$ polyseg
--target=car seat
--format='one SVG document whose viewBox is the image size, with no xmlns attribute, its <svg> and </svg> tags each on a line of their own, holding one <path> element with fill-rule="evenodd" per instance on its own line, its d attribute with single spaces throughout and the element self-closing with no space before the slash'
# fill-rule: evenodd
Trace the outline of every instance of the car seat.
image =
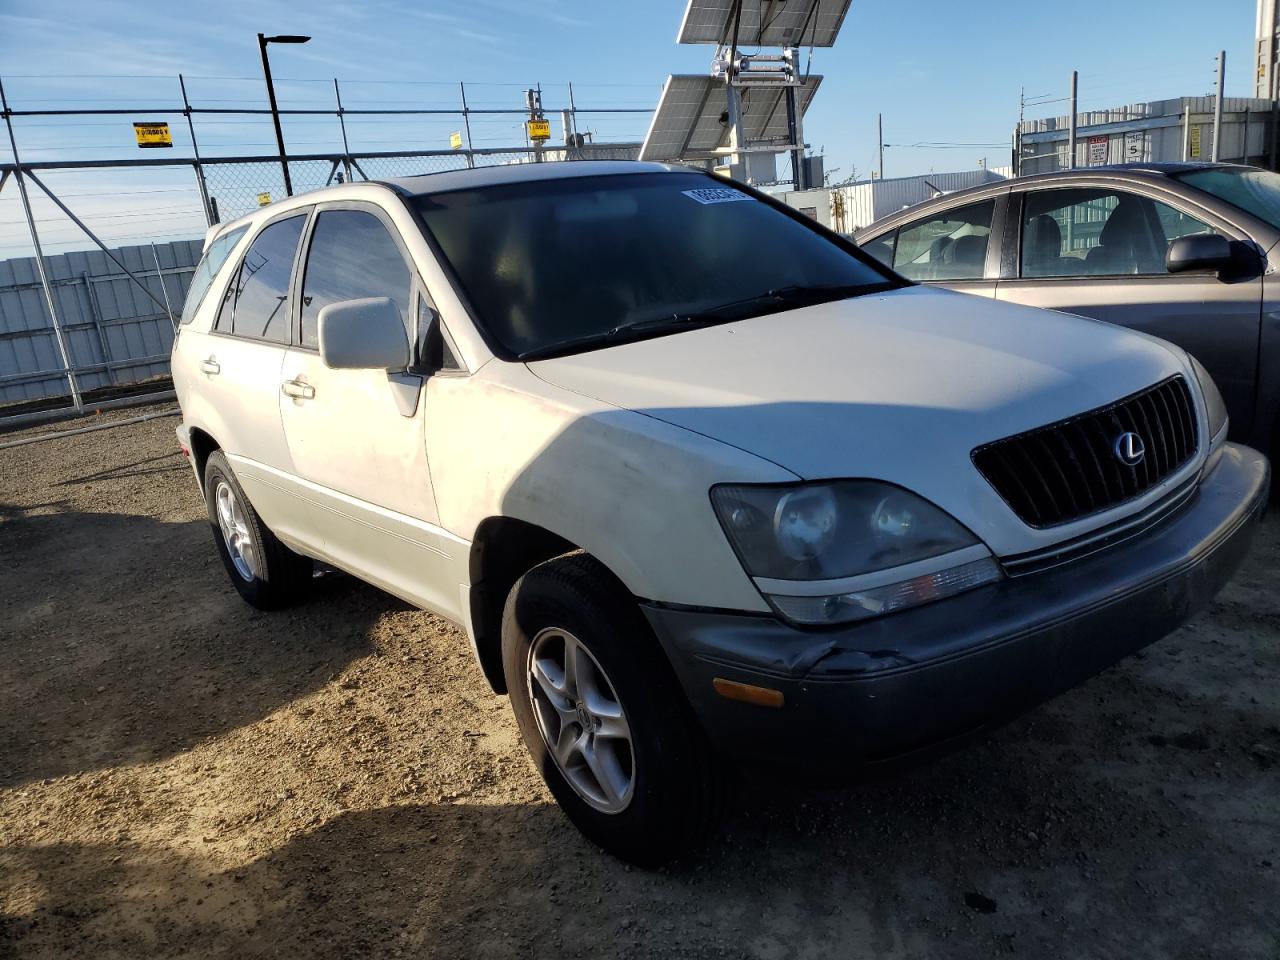
<svg viewBox="0 0 1280 960">
<path fill-rule="evenodd" d="M 1057 221 L 1049 214 L 1040 214 L 1028 220 L 1023 247 L 1023 267 L 1022 272 L 1024 276 L 1054 276 L 1066 273 L 1061 254 L 1061 230 Z"/>
<path fill-rule="evenodd" d="M 1087 273 L 1094 275 L 1128 275 L 1160 271 L 1152 268 L 1159 259 L 1155 254 L 1151 233 L 1141 202 L 1132 198 L 1122 198 L 1105 222 L 1099 237 L 1099 244 L 1088 252 L 1086 259 Z"/>
</svg>

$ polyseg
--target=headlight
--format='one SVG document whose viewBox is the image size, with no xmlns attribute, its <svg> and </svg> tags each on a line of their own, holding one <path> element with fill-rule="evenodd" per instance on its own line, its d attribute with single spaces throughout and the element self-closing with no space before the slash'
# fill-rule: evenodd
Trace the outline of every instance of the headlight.
<svg viewBox="0 0 1280 960">
<path fill-rule="evenodd" d="M 1209 373 L 1195 357 L 1188 354 L 1205 401 L 1209 436 L 1209 457 L 1204 468 L 1206 473 L 1215 465 L 1220 455 L 1228 433 L 1229 419 L 1223 398 Z"/>
<path fill-rule="evenodd" d="M 1000 567 L 973 534 L 939 508 L 903 489 L 878 481 L 838 481 L 800 485 L 720 486 L 711 489 L 711 500 L 724 530 L 747 571 L 776 610 L 788 620 L 806 624 L 830 624 L 881 614 L 954 594 L 1000 578 Z"/>
</svg>

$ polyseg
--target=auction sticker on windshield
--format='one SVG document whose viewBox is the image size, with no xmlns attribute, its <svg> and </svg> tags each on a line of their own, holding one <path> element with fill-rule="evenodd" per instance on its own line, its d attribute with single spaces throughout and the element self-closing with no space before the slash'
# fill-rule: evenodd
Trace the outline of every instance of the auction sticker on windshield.
<svg viewBox="0 0 1280 960">
<path fill-rule="evenodd" d="M 716 187 L 714 188 L 704 188 L 682 191 L 683 194 L 704 205 L 726 202 L 748 200 L 748 196 L 732 189 Z"/>
</svg>

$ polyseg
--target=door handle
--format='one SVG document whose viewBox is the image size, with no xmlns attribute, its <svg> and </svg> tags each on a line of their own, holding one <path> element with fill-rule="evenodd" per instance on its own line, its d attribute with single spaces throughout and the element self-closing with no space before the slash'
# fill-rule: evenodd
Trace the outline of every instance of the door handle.
<svg viewBox="0 0 1280 960">
<path fill-rule="evenodd" d="M 200 366 L 201 371 L 207 374 L 214 375 L 220 373 L 220 364 L 212 357 L 201 361 Z"/>
<path fill-rule="evenodd" d="M 311 385 L 296 379 L 284 381 L 281 386 L 282 393 L 295 399 L 309 400 L 315 397 L 315 388 Z"/>
</svg>

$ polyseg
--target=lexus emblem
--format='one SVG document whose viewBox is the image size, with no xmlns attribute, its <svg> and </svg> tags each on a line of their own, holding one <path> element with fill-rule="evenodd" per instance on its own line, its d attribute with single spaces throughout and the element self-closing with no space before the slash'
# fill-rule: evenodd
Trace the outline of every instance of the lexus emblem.
<svg viewBox="0 0 1280 960">
<path fill-rule="evenodd" d="M 1145 456 L 1145 443 L 1137 433 L 1129 431 L 1121 434 L 1116 440 L 1113 449 L 1118 460 L 1127 466 L 1134 467 L 1141 463 Z"/>
</svg>

